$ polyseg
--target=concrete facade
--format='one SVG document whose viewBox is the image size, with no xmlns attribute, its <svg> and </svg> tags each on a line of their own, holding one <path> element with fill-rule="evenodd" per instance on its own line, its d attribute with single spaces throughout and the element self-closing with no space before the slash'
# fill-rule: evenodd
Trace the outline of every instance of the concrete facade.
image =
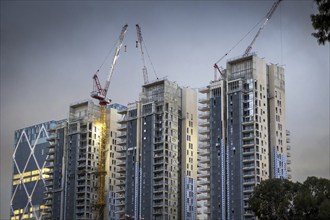
<svg viewBox="0 0 330 220">
<path fill-rule="evenodd" d="M 100 119 L 100 107 L 96 105 L 90 100 L 87 100 L 70 105 L 69 115 L 68 119 L 57 122 L 48 128 L 48 147 L 49 151 L 46 152 L 47 157 L 45 166 L 47 178 L 45 180 L 45 195 L 43 208 L 44 210 L 43 219 L 94 219 L 99 218 L 99 211 L 97 207 L 98 196 L 98 174 L 99 150 L 101 134 Z M 118 104 L 113 104 L 107 107 L 107 134 L 106 151 L 107 155 L 106 159 L 106 190 L 103 195 L 106 201 L 106 205 L 103 211 L 104 219 L 117 219 L 115 207 L 116 197 L 116 179 L 117 135 L 118 121 L 120 116 L 117 112 L 125 107 Z"/>
<path fill-rule="evenodd" d="M 196 208 L 197 164 L 197 99 L 195 90 L 187 88 L 181 88 L 175 83 L 163 79 L 144 85 L 139 101 L 134 103 L 129 104 L 126 112 L 122 112 L 125 116 L 120 122 L 124 129 L 125 135 L 119 142 L 126 150 L 125 199 L 120 198 L 120 205 L 124 200 L 125 204 L 124 212 L 122 217 L 140 219 L 196 219 Z"/>
<path fill-rule="evenodd" d="M 206 97 L 199 100 L 200 104 L 199 111 L 200 124 L 199 155 L 204 157 L 199 163 L 198 172 L 198 219 L 254 219 L 254 215 L 249 209 L 248 200 L 257 184 L 269 178 L 288 178 L 287 171 L 287 153 L 286 138 L 284 73 L 283 68 L 273 65 L 267 65 L 264 60 L 253 55 L 229 60 L 222 79 L 210 82 L 210 85 L 199 90 Z"/>
</svg>

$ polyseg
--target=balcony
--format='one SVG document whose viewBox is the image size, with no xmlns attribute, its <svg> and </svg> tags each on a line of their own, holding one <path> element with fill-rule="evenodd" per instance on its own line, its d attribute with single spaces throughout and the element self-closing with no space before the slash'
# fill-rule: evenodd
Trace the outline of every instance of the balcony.
<svg viewBox="0 0 330 220">
<path fill-rule="evenodd" d="M 49 155 L 46 160 L 48 162 L 54 162 L 55 158 L 53 155 Z"/>
<path fill-rule="evenodd" d="M 197 190 L 198 193 L 205 193 L 210 192 L 210 188 L 207 186 L 200 186 L 202 187 L 198 187 Z"/>
<path fill-rule="evenodd" d="M 198 114 L 199 119 L 206 119 L 210 118 L 210 114 L 209 111 L 206 112 Z"/>
<path fill-rule="evenodd" d="M 243 170 L 248 170 L 255 169 L 255 165 L 254 162 L 252 163 L 248 163 L 243 165 Z"/>
<path fill-rule="evenodd" d="M 118 180 L 125 180 L 126 176 L 122 174 L 117 174 L 116 177 Z"/>
<path fill-rule="evenodd" d="M 207 93 L 211 90 L 210 89 L 207 85 L 207 87 L 203 87 L 199 89 L 199 92 L 203 94 L 203 93 Z"/>
<path fill-rule="evenodd" d="M 252 125 L 243 125 L 242 131 L 244 132 L 242 133 L 246 132 L 250 132 L 254 130 L 254 126 Z"/>
<path fill-rule="evenodd" d="M 55 141 L 56 137 L 56 135 L 55 134 L 51 134 L 51 136 L 50 134 L 46 140 L 49 141 Z"/>
<path fill-rule="evenodd" d="M 116 165 L 119 166 L 126 166 L 126 161 L 124 160 L 120 162 L 117 161 Z"/>
<path fill-rule="evenodd" d="M 117 151 L 118 153 L 122 153 L 126 152 L 126 147 L 122 146 L 121 147 L 117 147 Z"/>
<path fill-rule="evenodd" d="M 210 195 L 205 193 L 201 194 L 198 194 L 197 196 L 197 200 L 210 200 Z"/>
<path fill-rule="evenodd" d="M 254 156 L 255 150 L 254 148 L 244 148 L 243 151 L 243 155 L 249 155 L 253 154 Z"/>
<path fill-rule="evenodd" d="M 44 199 L 45 201 L 50 200 L 52 200 L 53 196 L 52 198 L 52 194 L 48 194 Z"/>
<path fill-rule="evenodd" d="M 256 158 L 253 156 L 243 156 L 243 163 L 246 163 L 255 161 Z"/>
<path fill-rule="evenodd" d="M 243 141 L 246 140 L 253 140 L 254 138 L 253 132 L 249 133 L 244 133 L 243 136 Z"/>
<path fill-rule="evenodd" d="M 154 159 L 155 158 L 163 157 L 164 155 L 164 153 L 155 153 L 154 155 Z"/>
<path fill-rule="evenodd" d="M 199 143 L 199 149 L 209 149 L 210 148 L 210 144 L 206 142 L 202 143 Z"/>
<path fill-rule="evenodd" d="M 125 201 L 116 201 L 115 206 L 119 207 L 124 206 L 125 206 Z"/>
<path fill-rule="evenodd" d="M 122 125 L 127 123 L 126 119 L 124 117 L 122 120 L 121 118 L 118 122 L 117 120 L 117 123 Z"/>
<path fill-rule="evenodd" d="M 119 194 L 116 199 L 116 200 L 121 202 L 125 202 L 125 194 Z"/>
<path fill-rule="evenodd" d="M 86 167 L 86 162 L 78 162 L 78 167 L 82 168 Z"/>
<path fill-rule="evenodd" d="M 164 166 L 162 165 L 155 165 L 154 167 L 154 171 L 157 171 L 164 170 Z"/>
<path fill-rule="evenodd" d="M 198 103 L 203 104 L 207 104 L 211 101 L 210 100 L 209 98 L 199 98 L 198 101 Z"/>
<path fill-rule="evenodd" d="M 158 202 L 154 202 L 153 205 L 155 207 L 159 206 L 163 206 L 165 204 L 161 201 L 156 201 Z"/>
<path fill-rule="evenodd" d="M 120 132 L 120 134 L 116 137 L 119 138 L 126 138 L 127 136 L 127 132 L 125 131 L 124 131 Z"/>
<path fill-rule="evenodd" d="M 255 187 L 253 186 L 244 186 L 243 188 L 243 192 L 247 192 L 245 193 L 251 192 L 252 193 Z"/>
<path fill-rule="evenodd" d="M 50 149 L 54 149 L 56 146 L 56 144 L 53 140 L 51 143 L 50 141 L 48 148 Z"/>
<path fill-rule="evenodd" d="M 127 129 L 127 125 L 125 124 L 123 124 L 116 130 L 121 131 L 126 131 Z"/>
<path fill-rule="evenodd" d="M 125 191 L 125 187 L 118 187 L 117 191 L 115 192 L 118 193 L 124 193 Z"/>
<path fill-rule="evenodd" d="M 198 164 L 198 169 L 201 170 L 209 170 L 210 168 L 209 164 L 205 163 L 201 163 L 203 164 Z"/>
<path fill-rule="evenodd" d="M 243 141 L 243 148 L 246 147 L 251 147 L 255 145 L 253 144 L 255 144 L 253 140 L 249 140 L 251 141 Z"/>
<path fill-rule="evenodd" d="M 198 178 L 209 178 L 210 176 L 210 172 L 206 171 L 199 171 L 198 174 Z"/>
<path fill-rule="evenodd" d="M 209 156 L 210 155 L 210 151 L 206 149 L 204 150 L 200 149 L 198 152 L 199 155 L 202 156 Z"/>
<path fill-rule="evenodd" d="M 155 159 L 154 162 L 155 166 L 157 164 L 163 164 L 164 163 L 164 159 Z"/>
<path fill-rule="evenodd" d="M 198 186 L 209 185 L 210 183 L 210 181 L 208 180 L 203 179 L 205 180 L 198 180 L 197 183 Z"/>
<path fill-rule="evenodd" d="M 155 153 L 157 151 L 163 151 L 164 147 L 163 145 L 155 145 L 154 148 Z"/>
<path fill-rule="evenodd" d="M 116 159 L 124 160 L 126 157 L 126 153 L 121 153 L 117 155 Z"/>
<path fill-rule="evenodd" d="M 202 142 L 209 142 L 210 140 L 210 136 L 208 135 L 202 135 L 204 136 L 200 136 L 199 141 Z"/>
<path fill-rule="evenodd" d="M 153 193 L 154 191 L 154 193 L 161 192 L 164 190 L 164 187 L 154 187 Z"/>
<path fill-rule="evenodd" d="M 246 178 L 248 179 L 243 179 L 243 183 L 244 187 L 246 185 L 255 185 L 256 183 L 255 178 Z"/>
<path fill-rule="evenodd" d="M 118 167 L 116 170 L 117 173 L 126 173 L 126 169 L 122 167 Z"/>
<path fill-rule="evenodd" d="M 154 181 L 154 185 L 163 185 L 164 183 L 165 182 L 161 179 L 162 180 L 156 180 Z"/>
<path fill-rule="evenodd" d="M 242 124 L 245 125 L 250 125 L 254 123 L 253 116 L 245 116 L 247 117 L 243 117 L 243 119 Z"/>
<path fill-rule="evenodd" d="M 55 163 L 51 162 L 47 164 L 46 164 L 45 168 L 49 168 L 50 169 L 54 168 L 54 164 Z"/>
<path fill-rule="evenodd" d="M 122 139 L 118 142 L 116 143 L 121 146 L 125 146 L 126 144 L 126 139 Z"/>
<path fill-rule="evenodd" d="M 198 156 L 198 161 L 201 163 L 209 163 L 210 162 L 210 158 L 207 156 Z"/>
<path fill-rule="evenodd" d="M 117 181 L 117 186 L 120 187 L 125 187 L 125 180 L 119 180 L 121 181 Z"/>
<path fill-rule="evenodd" d="M 164 174 L 162 173 L 155 173 L 153 178 L 156 179 L 163 178 L 164 176 Z"/>
<path fill-rule="evenodd" d="M 200 135 L 206 135 L 210 133 L 210 129 L 209 128 L 205 128 L 203 129 L 199 129 L 198 132 Z"/>
<path fill-rule="evenodd" d="M 79 156 L 78 161 L 86 161 L 86 155 L 81 155 L 83 156 Z"/>
<path fill-rule="evenodd" d="M 255 176 L 256 172 L 255 174 L 255 171 L 247 171 L 243 172 L 243 177 L 245 178 L 246 177 L 250 177 Z"/>
<path fill-rule="evenodd" d="M 210 122 L 208 121 L 202 121 L 204 122 L 200 122 L 197 124 L 201 127 L 209 127 L 210 126 Z"/>
<path fill-rule="evenodd" d="M 202 112 L 209 111 L 210 111 L 210 109 L 209 105 L 201 105 L 203 106 L 199 106 L 198 109 L 198 110 Z"/>
<path fill-rule="evenodd" d="M 197 196 L 198 197 L 197 200 L 197 206 L 198 208 L 209 207 L 210 205 L 208 201 L 209 199 L 211 198 L 205 199 L 201 199 Z M 205 201 L 206 199 L 207 201 Z"/>
</svg>

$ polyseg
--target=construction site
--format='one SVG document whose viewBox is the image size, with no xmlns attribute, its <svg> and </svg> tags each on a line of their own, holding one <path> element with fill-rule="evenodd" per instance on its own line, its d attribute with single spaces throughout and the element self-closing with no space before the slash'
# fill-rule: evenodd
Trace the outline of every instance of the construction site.
<svg viewBox="0 0 330 220">
<path fill-rule="evenodd" d="M 209 84 L 197 90 L 179 85 L 165 77 L 158 77 L 143 39 L 141 27 L 136 23 L 136 46 L 141 56 L 143 84 L 138 99 L 126 105 L 111 103 L 111 97 L 108 93 L 120 54 L 127 49 L 124 40 L 129 25 L 123 26 L 115 43 L 111 65 L 107 74 L 102 73 L 98 68 L 92 78 L 93 86 L 90 99 L 71 104 L 67 119 L 54 122 L 47 132 L 48 150 L 45 166 L 46 170 L 44 178 L 45 188 L 42 211 L 37 213 L 30 211 L 30 206 L 11 208 L 11 219 L 26 219 L 32 217 L 38 219 L 151 219 L 191 220 L 198 219 L 255 219 L 247 201 L 256 186 L 263 180 L 271 178 L 291 179 L 289 133 L 286 129 L 285 104 L 285 87 L 284 70 L 281 66 L 266 63 L 251 50 L 282 0 L 277 0 L 263 19 L 259 22 L 213 65 L 214 77 Z M 255 27 L 259 27 L 251 42 L 241 56 L 227 60 L 225 69 L 220 65 L 228 55 L 250 34 L 254 31 Z M 107 76 L 104 83 L 98 78 L 101 73 Z M 151 81 L 150 69 L 155 75 Z M 20 181 L 24 183 L 24 177 L 20 175 Z M 151 65 L 147 67 L 147 58 Z"/>
</svg>

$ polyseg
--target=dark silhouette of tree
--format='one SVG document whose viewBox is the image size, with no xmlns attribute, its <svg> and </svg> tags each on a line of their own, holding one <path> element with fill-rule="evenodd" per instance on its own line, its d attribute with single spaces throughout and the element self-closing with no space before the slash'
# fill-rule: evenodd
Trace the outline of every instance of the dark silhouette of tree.
<svg viewBox="0 0 330 220">
<path fill-rule="evenodd" d="M 296 210 L 297 216 L 302 217 L 299 219 L 317 220 L 330 219 L 330 181 L 326 179 L 319 178 L 313 177 L 308 177 L 306 181 L 302 184 L 295 198 L 294 205 Z"/>
<path fill-rule="evenodd" d="M 330 219 L 330 180 L 321 178 L 312 177 L 308 177 L 304 183 L 294 183 L 285 179 L 272 179 L 266 180 L 256 187 L 252 196 L 249 200 L 250 208 L 260 220 L 266 220 L 292 219 L 307 220 L 321 220 Z"/>
<path fill-rule="evenodd" d="M 319 44 L 323 44 L 323 46 L 326 42 L 330 42 L 330 0 L 314 0 L 318 6 L 319 12 L 320 13 L 311 15 L 311 18 L 312 24 L 316 32 L 311 35 L 318 39 L 317 40 Z"/>
<path fill-rule="evenodd" d="M 270 179 L 262 182 L 257 186 L 253 195 L 249 200 L 250 207 L 252 211 L 254 211 L 256 216 L 257 216 L 261 219 L 275 220 L 286 219 L 292 219 L 293 213 L 292 206 L 294 197 L 297 191 L 297 185 L 288 180 L 284 179 Z"/>
</svg>

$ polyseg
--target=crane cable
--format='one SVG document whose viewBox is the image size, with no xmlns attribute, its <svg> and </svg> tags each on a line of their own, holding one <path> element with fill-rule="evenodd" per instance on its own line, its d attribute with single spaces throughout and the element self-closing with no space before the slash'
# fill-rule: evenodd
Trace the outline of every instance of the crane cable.
<svg viewBox="0 0 330 220">
<path fill-rule="evenodd" d="M 260 21 L 255 24 L 241 39 L 226 53 L 225 52 L 225 56 L 224 54 L 215 64 L 217 64 L 225 57 L 235 48 L 251 33 L 264 19 L 267 16 L 265 16 L 261 18 Z"/>
<path fill-rule="evenodd" d="M 159 79 L 154 67 L 154 66 L 149 55 L 148 50 L 145 43 L 145 38 L 142 42 L 144 47 L 149 60 L 152 67 L 154 73 L 156 77 L 156 79 Z"/>
<path fill-rule="evenodd" d="M 108 59 L 110 55 L 115 47 L 117 43 L 116 41 L 110 50 L 109 50 L 105 58 L 99 67 L 94 75 L 96 75 L 100 70 Z"/>
</svg>

